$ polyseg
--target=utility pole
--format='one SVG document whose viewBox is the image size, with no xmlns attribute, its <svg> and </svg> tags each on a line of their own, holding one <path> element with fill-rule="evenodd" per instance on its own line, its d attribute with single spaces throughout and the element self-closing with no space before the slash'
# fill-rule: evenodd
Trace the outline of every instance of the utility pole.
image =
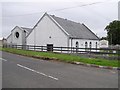
<svg viewBox="0 0 120 90">
<path fill-rule="evenodd" d="M 118 3 L 118 19 L 120 22 L 120 0 Z"/>
</svg>

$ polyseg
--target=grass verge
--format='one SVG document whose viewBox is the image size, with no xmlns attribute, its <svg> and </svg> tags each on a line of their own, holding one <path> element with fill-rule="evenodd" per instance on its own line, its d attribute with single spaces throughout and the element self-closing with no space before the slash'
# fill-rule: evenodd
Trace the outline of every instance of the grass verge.
<svg viewBox="0 0 120 90">
<path fill-rule="evenodd" d="M 106 66 L 116 67 L 120 66 L 120 64 L 118 64 L 118 60 L 109 60 L 103 59 L 89 58 L 83 58 L 79 56 L 77 56 L 66 54 L 61 54 L 50 52 L 41 52 L 31 51 L 25 50 L 21 50 L 10 48 L 3 48 L 1 49 L 0 47 L 0 50 L 16 54 L 23 55 L 31 57 L 39 58 L 44 59 L 49 59 L 53 60 L 51 59 L 67 62 L 74 62 L 75 61 L 89 64 L 93 64 L 97 65 Z"/>
</svg>

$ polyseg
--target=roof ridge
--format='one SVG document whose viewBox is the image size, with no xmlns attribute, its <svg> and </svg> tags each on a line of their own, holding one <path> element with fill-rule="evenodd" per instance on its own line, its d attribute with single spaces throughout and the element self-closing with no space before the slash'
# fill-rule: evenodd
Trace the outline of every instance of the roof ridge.
<svg viewBox="0 0 120 90">
<path fill-rule="evenodd" d="M 32 29 L 32 28 L 25 27 L 21 27 L 21 28 Z"/>
</svg>

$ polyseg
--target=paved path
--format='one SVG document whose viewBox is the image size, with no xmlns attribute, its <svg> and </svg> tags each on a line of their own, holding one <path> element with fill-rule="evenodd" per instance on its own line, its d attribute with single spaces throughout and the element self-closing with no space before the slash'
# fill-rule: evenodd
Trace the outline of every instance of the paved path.
<svg viewBox="0 0 120 90">
<path fill-rule="evenodd" d="M 77 65 L 70 64 L 61 62 L 53 61 L 48 61 L 36 59 L 18 55 L 13 54 L 4 52 L 2 54 L 2 58 L 0 58 L 0 60 L 2 60 L 3 80 L 3 88 L 117 88 L 118 86 L 118 75 L 117 71 L 113 70 L 100 69 L 98 68 L 88 67 Z"/>
</svg>

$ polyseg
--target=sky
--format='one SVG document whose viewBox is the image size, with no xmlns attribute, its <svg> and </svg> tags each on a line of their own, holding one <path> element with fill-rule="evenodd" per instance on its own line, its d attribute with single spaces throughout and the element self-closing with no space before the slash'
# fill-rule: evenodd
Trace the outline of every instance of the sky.
<svg viewBox="0 0 120 90">
<path fill-rule="evenodd" d="M 120 0 L 43 0 L 21 0 L 16 1 L 10 0 L 2 0 L 0 4 L 0 34 L 3 33 L 0 36 L 1 38 L 1 36 L 6 38 L 10 33 L 12 29 L 16 26 L 32 28 L 38 21 L 45 12 L 46 12 L 49 14 L 64 18 L 76 22 L 83 23 L 96 34 L 98 35 L 96 36 L 102 37 L 106 36 L 106 31 L 104 30 L 107 25 L 112 21 L 114 20 L 118 20 L 118 1 Z"/>
</svg>

